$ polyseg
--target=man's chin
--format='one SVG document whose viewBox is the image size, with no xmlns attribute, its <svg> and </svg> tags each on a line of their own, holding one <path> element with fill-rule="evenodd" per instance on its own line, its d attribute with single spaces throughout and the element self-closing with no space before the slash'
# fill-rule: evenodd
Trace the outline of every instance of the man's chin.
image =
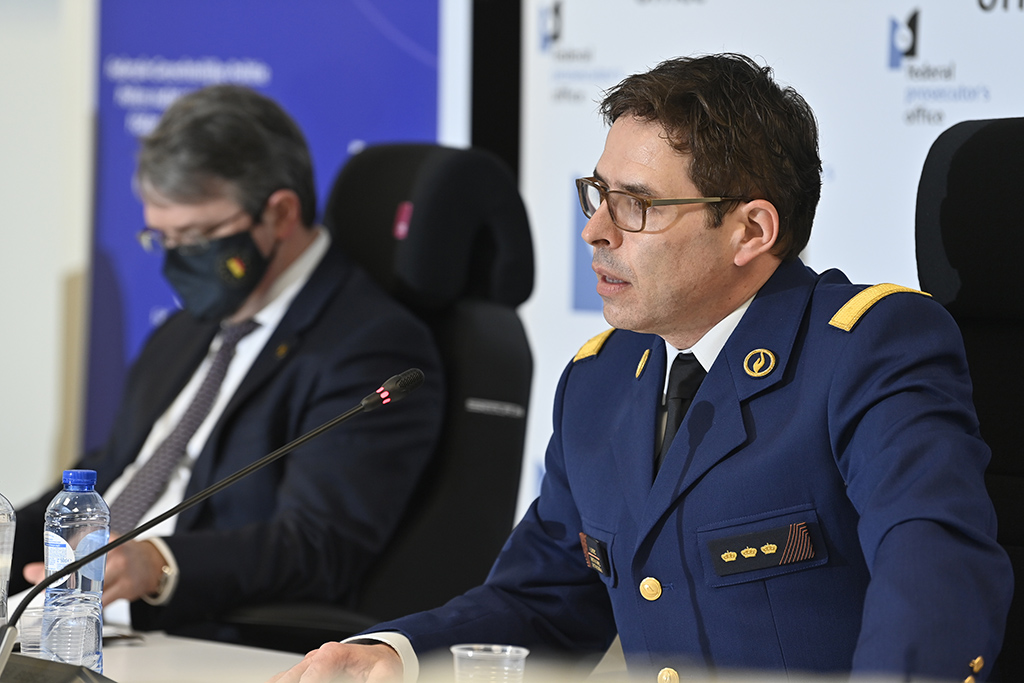
<svg viewBox="0 0 1024 683">
<path fill-rule="evenodd" d="M 605 298 L 602 310 L 603 316 L 608 325 L 614 328 L 627 330 L 631 330 L 629 317 L 625 315 L 617 307 L 612 305 Z"/>
</svg>

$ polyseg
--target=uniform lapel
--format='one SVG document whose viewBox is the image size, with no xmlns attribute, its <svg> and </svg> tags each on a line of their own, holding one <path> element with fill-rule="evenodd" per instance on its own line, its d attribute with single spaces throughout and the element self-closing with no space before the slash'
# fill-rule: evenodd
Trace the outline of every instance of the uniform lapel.
<svg viewBox="0 0 1024 683">
<path fill-rule="evenodd" d="M 701 385 L 658 474 L 642 518 L 641 540 L 681 495 L 717 463 L 748 441 L 748 433 L 743 421 L 742 403 L 769 389 L 784 378 L 791 353 L 815 280 L 813 273 L 797 260 L 780 266 L 758 294 L 736 329 L 730 337 Z"/>
<path fill-rule="evenodd" d="M 612 442 L 613 458 L 623 493 L 635 519 L 641 519 L 645 503 L 651 491 L 651 484 L 654 474 L 655 424 L 656 426 L 666 370 L 666 356 L 664 342 L 659 336 L 645 336 L 651 344 L 647 349 L 628 359 L 622 371 L 629 374 L 615 424 L 611 432 L 617 436 Z"/>
</svg>

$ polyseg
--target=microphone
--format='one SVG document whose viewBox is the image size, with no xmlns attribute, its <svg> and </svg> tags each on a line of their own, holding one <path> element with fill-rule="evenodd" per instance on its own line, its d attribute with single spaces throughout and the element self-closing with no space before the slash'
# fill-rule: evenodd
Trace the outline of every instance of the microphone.
<svg viewBox="0 0 1024 683">
<path fill-rule="evenodd" d="M 377 390 L 363 399 L 360 404 L 364 411 L 369 411 L 403 398 L 409 393 L 422 385 L 424 378 L 423 372 L 415 367 L 390 378 Z"/>
<path fill-rule="evenodd" d="M 24 598 L 12 613 L 7 623 L 0 626 L 0 682 L 8 680 L 24 683 L 114 683 L 111 680 L 87 668 L 11 654 L 18 632 L 15 624 L 31 601 L 46 588 L 75 572 L 114 549 L 185 510 L 190 508 L 287 454 L 323 433 L 363 412 L 368 412 L 400 400 L 423 384 L 425 374 L 419 369 L 411 368 L 386 380 L 376 391 L 366 396 L 353 408 L 306 433 L 247 466 L 188 498 L 172 508 L 50 575 L 30 589 Z M 11 679 L 2 676 L 9 665 Z"/>
</svg>

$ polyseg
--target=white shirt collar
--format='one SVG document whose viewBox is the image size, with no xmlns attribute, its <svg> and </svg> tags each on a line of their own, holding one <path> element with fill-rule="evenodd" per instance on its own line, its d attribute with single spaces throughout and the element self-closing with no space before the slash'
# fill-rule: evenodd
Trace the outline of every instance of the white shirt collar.
<svg viewBox="0 0 1024 683">
<path fill-rule="evenodd" d="M 265 328 L 275 329 L 293 300 L 319 264 L 330 245 L 331 239 L 326 229 L 321 226 L 315 226 L 316 236 L 303 252 L 288 266 L 272 284 L 268 292 L 268 303 L 252 317 Z"/>
<path fill-rule="evenodd" d="M 714 362 L 750 305 L 754 297 L 752 296 L 731 313 L 715 325 L 699 340 L 691 347 L 687 349 L 678 349 L 666 341 L 665 346 L 667 358 L 665 382 L 665 387 L 667 392 L 668 375 L 673 361 L 678 353 L 693 353 L 705 372 L 709 371 Z"/>
</svg>

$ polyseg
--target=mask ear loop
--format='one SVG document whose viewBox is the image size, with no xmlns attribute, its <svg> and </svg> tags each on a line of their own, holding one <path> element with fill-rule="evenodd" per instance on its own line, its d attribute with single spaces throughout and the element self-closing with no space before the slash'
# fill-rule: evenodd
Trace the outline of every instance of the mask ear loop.
<svg viewBox="0 0 1024 683">
<path fill-rule="evenodd" d="M 261 255 L 265 260 L 268 266 L 275 258 L 281 241 L 275 234 L 274 238 L 274 243 L 269 253 L 265 255 L 259 250 L 259 246 L 252 234 L 255 229 L 265 224 L 263 216 L 267 208 L 270 199 L 269 195 L 261 204 L 257 212 L 249 214 L 252 222 L 247 231 Z"/>
<path fill-rule="evenodd" d="M 274 190 L 261 204 L 260 207 L 256 213 L 250 215 L 253 222 L 249 229 L 250 233 L 258 227 L 264 224 L 264 220 L 263 215 L 267 209 L 270 199 L 278 190 Z M 279 248 L 283 240 L 274 235 L 274 244 L 269 254 L 264 257 L 268 265 L 275 259 Z M 281 189 L 289 189 L 287 188 L 278 188 Z"/>
</svg>

